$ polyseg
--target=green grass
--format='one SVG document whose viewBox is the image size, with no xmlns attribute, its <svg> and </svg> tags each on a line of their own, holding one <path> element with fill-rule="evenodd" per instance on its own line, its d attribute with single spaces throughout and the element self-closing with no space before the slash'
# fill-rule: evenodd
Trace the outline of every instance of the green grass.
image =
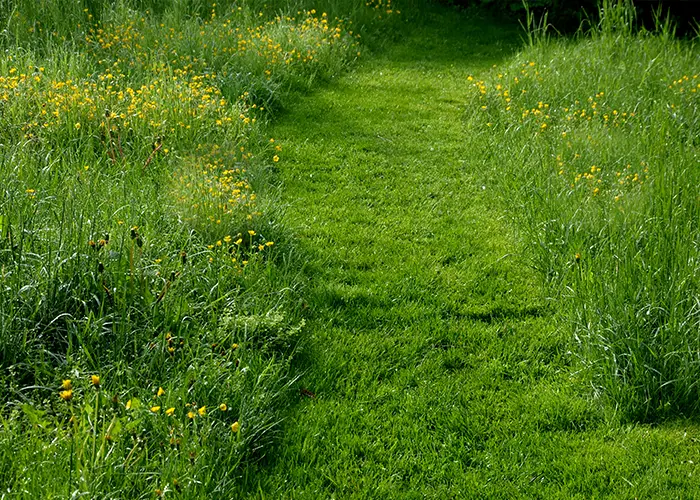
<svg viewBox="0 0 700 500">
<path fill-rule="evenodd" d="M 295 251 L 279 222 L 276 181 L 270 171 L 282 152 L 264 130 L 270 106 L 283 104 L 293 91 L 302 91 L 340 72 L 358 56 L 357 38 L 347 20 L 279 4 L 264 6 L 226 2 L 216 7 L 194 2 L 112 3 L 85 1 L 58 10 L 54 2 L 1 3 L 3 60 L 0 64 L 1 148 L 0 157 L 0 263 L 3 281 L 0 293 L 0 488 L 19 497 L 152 497 L 156 491 L 193 497 L 230 494 L 243 488 L 245 466 L 265 455 L 277 435 L 296 372 L 289 367 L 304 322 L 299 307 L 300 271 L 289 263 Z M 365 12 L 369 21 L 379 14 L 359 3 L 348 10 Z"/>
<path fill-rule="evenodd" d="M 356 71 L 290 107 L 273 128 L 287 151 L 279 167 L 285 187 L 286 224 L 299 234 L 299 243 L 306 257 L 308 333 L 303 342 L 306 373 L 299 381 L 300 399 L 284 426 L 284 436 L 268 465 L 257 474 L 262 498 L 513 498 L 690 498 L 699 494 L 694 477 L 698 425 L 683 418 L 657 426 L 621 423 L 620 416 L 593 396 L 568 324 L 567 308 L 533 264 L 539 264 L 529 238 L 537 233 L 517 212 L 526 204 L 527 214 L 536 213 L 549 179 L 538 171 L 540 156 L 526 157 L 535 129 L 511 130 L 503 117 L 495 129 L 487 126 L 473 82 L 520 66 L 537 51 L 539 65 L 548 53 L 562 74 L 570 58 L 581 63 L 572 67 L 584 74 L 594 57 L 585 50 L 597 40 L 565 43 L 567 58 L 546 45 L 518 55 L 519 31 L 512 25 L 437 10 L 413 26 L 406 38 L 361 64 Z M 564 78 L 539 83 L 538 90 L 553 82 L 578 85 Z M 610 57 L 605 77 L 616 78 Z M 529 185 L 522 180 L 539 174 Z M 543 99 L 532 90 L 529 99 Z"/>
<path fill-rule="evenodd" d="M 608 7 L 599 27 L 588 38 L 537 43 L 504 67 L 496 68 L 485 81 L 474 82 L 471 124 L 477 132 L 471 144 L 482 155 L 501 167 L 490 177 L 504 189 L 517 207 L 518 221 L 529 234 L 534 263 L 559 290 L 562 300 L 569 306 L 585 370 L 597 392 L 627 420 L 655 421 L 672 416 L 697 414 L 700 395 L 697 385 L 700 316 L 698 250 L 700 214 L 696 187 L 700 179 L 697 166 L 700 80 L 695 42 L 673 40 L 669 26 L 661 22 L 658 33 L 632 33 L 633 11 L 621 4 L 614 8 Z"/>
<path fill-rule="evenodd" d="M 52 2 L 0 2 L 3 60 L 0 64 L 0 268 L 0 395 L 0 489 L 11 497 L 338 498 L 693 498 L 700 495 L 695 479 L 697 456 L 698 209 L 696 47 L 662 29 L 658 35 L 632 33 L 627 11 L 609 7 L 598 31 L 570 40 L 547 40 L 542 30 L 523 35 L 517 24 L 411 1 L 219 2 L 135 0 L 109 4 L 86 0 L 59 11 Z"/>
</svg>

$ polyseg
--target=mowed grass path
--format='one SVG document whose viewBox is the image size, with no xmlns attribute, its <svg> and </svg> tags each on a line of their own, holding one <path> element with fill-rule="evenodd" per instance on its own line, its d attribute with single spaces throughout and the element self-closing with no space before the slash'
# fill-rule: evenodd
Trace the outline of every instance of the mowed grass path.
<svg viewBox="0 0 700 500">
<path fill-rule="evenodd" d="M 524 263 L 521 244 L 498 194 L 482 182 L 483 170 L 499 168 L 471 155 L 464 117 L 469 75 L 475 76 L 513 54 L 519 42 L 518 28 L 438 10 L 430 13 L 398 43 L 363 61 L 356 71 L 297 101 L 279 120 L 271 132 L 285 148 L 280 163 L 287 224 L 297 236 L 310 284 L 304 293 L 309 320 L 298 364 L 303 373 L 297 385 L 316 397 L 300 395 L 283 427 L 282 441 L 252 479 L 259 484 L 255 496 L 269 498 L 513 498 L 666 497 L 700 495 L 695 478 L 700 431 L 686 421 L 657 428 L 616 425 L 597 411 L 571 370 L 572 357 L 566 333 L 556 328 L 556 304 L 549 303 L 535 273 Z"/>
</svg>

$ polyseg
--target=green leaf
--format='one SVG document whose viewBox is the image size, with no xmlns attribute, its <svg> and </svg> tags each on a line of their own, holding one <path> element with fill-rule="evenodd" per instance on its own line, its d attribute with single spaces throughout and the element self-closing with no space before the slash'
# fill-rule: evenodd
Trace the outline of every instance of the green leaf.
<svg viewBox="0 0 700 500">
<path fill-rule="evenodd" d="M 45 411 L 36 409 L 28 404 L 22 404 L 21 408 L 25 414 L 32 425 L 37 427 L 44 428 L 48 426 L 50 423 L 42 418 L 46 413 Z"/>
<path fill-rule="evenodd" d="M 7 236 L 9 229 L 9 219 L 6 215 L 0 214 L 0 234 L 3 238 L 7 237 Z"/>
</svg>

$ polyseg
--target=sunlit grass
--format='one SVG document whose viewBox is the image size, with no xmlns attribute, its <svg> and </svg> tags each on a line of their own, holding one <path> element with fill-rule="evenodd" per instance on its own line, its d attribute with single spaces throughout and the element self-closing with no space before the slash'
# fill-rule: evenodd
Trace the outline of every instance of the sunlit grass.
<svg viewBox="0 0 700 500">
<path fill-rule="evenodd" d="M 256 476 L 261 486 L 250 498 L 677 498 L 698 496 L 695 466 L 697 424 L 687 408 L 654 415 L 654 424 L 635 422 L 603 387 L 582 362 L 586 347 L 578 345 L 572 308 L 598 307 L 587 292 L 569 300 L 575 272 L 597 279 L 590 262 L 603 253 L 579 242 L 595 242 L 597 218 L 631 202 L 653 186 L 659 163 L 646 155 L 629 153 L 647 119 L 641 109 L 655 103 L 641 101 L 617 64 L 648 66 L 649 60 L 618 54 L 634 44 L 622 38 L 613 49 L 583 36 L 537 49 L 519 47 L 518 27 L 472 12 L 459 13 L 427 8 L 399 42 L 361 63 L 356 71 L 302 99 L 273 128 L 286 153 L 280 165 L 289 207 L 286 216 L 308 258 L 307 331 L 302 338 L 308 369 L 299 380 L 299 399 L 286 423 L 278 450 Z M 582 232 L 556 233 L 528 220 L 553 220 L 574 214 Z M 539 257 L 539 241 L 562 246 L 561 261 Z M 678 80 L 678 67 L 647 82 L 659 90 Z M 673 52 L 659 39 L 649 42 L 673 58 Z M 628 152 L 624 162 L 614 162 L 615 147 Z M 610 123 L 615 109 L 627 122 Z M 513 91 L 514 76 L 524 81 L 517 94 Z M 574 109 L 592 118 L 567 118 Z M 577 149 L 565 156 L 567 138 Z M 484 99 L 477 85 L 480 81 L 487 87 Z M 647 252 L 654 250 L 654 238 L 647 240 Z"/>
<path fill-rule="evenodd" d="M 148 497 L 173 494 L 228 497 L 242 488 L 244 466 L 265 456 L 274 442 L 295 374 L 288 368 L 304 323 L 300 317 L 298 290 L 301 286 L 292 246 L 278 220 L 279 212 L 273 168 L 285 152 L 265 131 L 271 106 L 284 104 L 292 91 L 304 91 L 342 71 L 359 56 L 359 41 L 346 14 L 366 12 L 366 19 L 380 20 L 372 5 L 335 6 L 336 16 L 300 3 L 220 2 L 71 2 L 60 8 L 56 2 L 0 3 L 3 30 L 0 41 L 6 55 L 0 63 L 1 144 L 0 247 L 0 358 L 3 407 L 0 411 L 0 482 L 3 490 L 21 496 Z"/>
<path fill-rule="evenodd" d="M 697 331 L 700 321 L 698 250 L 697 139 L 700 128 L 700 83 L 697 48 L 693 42 L 674 40 L 667 24 L 660 23 L 657 33 L 632 32 L 633 12 L 627 4 L 609 5 L 599 27 L 583 39 L 538 41 L 508 65 L 494 68 L 487 80 L 472 79 L 472 120 L 486 149 L 481 151 L 500 167 L 494 180 L 517 207 L 513 215 L 528 229 L 533 262 L 558 289 L 559 296 L 569 304 L 581 360 L 598 395 L 625 418 L 646 420 L 697 413 L 699 396 L 696 380 L 700 372 Z"/>
<path fill-rule="evenodd" d="M 658 496 L 672 487 L 693 498 L 694 424 L 683 418 L 698 415 L 698 284 L 698 56 L 694 42 L 675 40 L 664 23 L 655 34 L 632 32 L 630 9 L 609 5 L 598 28 L 571 40 L 548 40 L 543 32 L 531 32 L 530 46 L 514 56 L 518 38 L 514 25 L 425 5 L 419 11 L 390 0 L 249 1 L 138 0 L 115 2 L 0 1 L 0 45 L 6 53 L 0 64 L 0 368 L 0 490 L 19 497 L 193 497 L 272 496 L 422 497 L 519 496 Z M 376 55 L 352 76 L 336 78 L 362 55 L 364 35 L 390 34 L 404 19 L 412 19 L 401 42 Z M 267 127 L 285 110 L 273 135 Z"/>
</svg>

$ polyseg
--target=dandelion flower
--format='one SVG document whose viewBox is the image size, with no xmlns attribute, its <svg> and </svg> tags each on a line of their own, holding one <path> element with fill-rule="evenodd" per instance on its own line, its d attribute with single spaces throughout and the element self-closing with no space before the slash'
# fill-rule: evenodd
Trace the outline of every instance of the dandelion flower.
<svg viewBox="0 0 700 500">
<path fill-rule="evenodd" d="M 73 393 L 72 389 L 68 389 L 60 392 L 59 395 L 64 401 L 70 401 L 73 397 Z"/>
<path fill-rule="evenodd" d="M 274 155 L 273 160 L 273 162 L 277 162 L 279 161 L 279 157 L 278 155 Z"/>
<path fill-rule="evenodd" d="M 200 416 L 202 416 L 206 415 L 206 405 L 201 407 L 197 410 Z"/>
<path fill-rule="evenodd" d="M 94 387 L 99 388 L 101 380 L 99 375 L 91 375 L 90 380 L 91 378 L 91 382 Z"/>
<path fill-rule="evenodd" d="M 151 412 L 156 413 L 160 411 L 161 407 L 159 406 L 154 406 L 150 408 L 150 410 Z"/>
<path fill-rule="evenodd" d="M 190 419 L 194 419 L 196 415 L 195 414 L 194 412 L 190 411 L 187 413 L 187 417 Z"/>
<path fill-rule="evenodd" d="M 165 410 L 166 415 L 171 416 L 173 416 L 176 408 L 172 407 Z"/>
<path fill-rule="evenodd" d="M 62 381 L 61 388 L 64 390 L 71 390 L 72 388 L 72 383 L 71 379 L 65 379 Z"/>
<path fill-rule="evenodd" d="M 232 424 L 231 425 L 231 429 L 233 433 L 238 433 L 240 429 L 240 425 L 238 421 L 237 421 Z"/>
<path fill-rule="evenodd" d="M 227 411 L 228 407 L 227 407 L 226 403 L 222 403 L 219 405 L 219 409 L 222 411 Z"/>
<path fill-rule="evenodd" d="M 157 392 L 157 395 L 158 397 L 163 395 L 164 393 L 165 395 L 165 392 L 163 388 L 161 387 L 160 386 Z"/>
</svg>

